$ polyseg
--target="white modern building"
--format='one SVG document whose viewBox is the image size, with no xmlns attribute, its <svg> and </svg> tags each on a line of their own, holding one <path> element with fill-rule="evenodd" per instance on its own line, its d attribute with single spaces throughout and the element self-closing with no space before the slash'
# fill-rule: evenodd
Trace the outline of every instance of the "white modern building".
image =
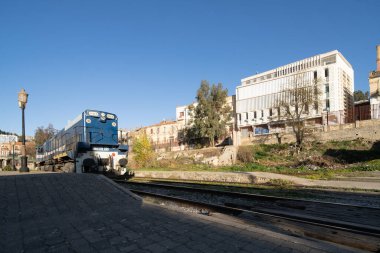
<svg viewBox="0 0 380 253">
<path fill-rule="evenodd" d="M 176 109 L 176 121 L 181 124 L 185 126 L 189 126 L 192 118 L 190 113 L 189 106 L 190 105 L 185 105 L 183 106 L 177 106 Z M 191 104 L 195 107 L 196 105 L 197 107 L 197 103 L 196 103 Z"/>
<path fill-rule="evenodd" d="M 15 135 L 10 135 L 0 134 L 0 143 L 5 143 L 16 142 L 18 141 L 18 137 Z"/>
<path fill-rule="evenodd" d="M 279 67 L 268 71 L 244 78 L 236 89 L 236 100 L 237 126 L 241 133 L 242 138 L 254 135 L 276 132 L 287 127 L 286 122 L 279 117 L 278 100 L 287 88 L 292 87 L 292 83 L 296 76 L 302 75 L 306 82 L 311 84 L 318 80 L 318 86 L 321 93 L 319 96 L 320 100 L 316 106 L 311 108 L 305 114 L 306 124 L 314 125 L 335 124 L 340 124 L 352 121 L 354 80 L 354 72 L 352 67 L 339 51 L 334 50 Z"/>
</svg>

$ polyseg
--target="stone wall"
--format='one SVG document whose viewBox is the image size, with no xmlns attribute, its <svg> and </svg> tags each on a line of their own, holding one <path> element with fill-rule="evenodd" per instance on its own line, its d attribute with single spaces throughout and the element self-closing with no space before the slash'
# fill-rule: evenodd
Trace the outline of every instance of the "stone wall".
<svg viewBox="0 0 380 253">
<path fill-rule="evenodd" d="M 309 141 L 316 140 L 320 141 L 343 140 L 351 140 L 355 139 L 360 138 L 371 141 L 375 141 L 380 140 L 380 120 L 376 119 L 377 120 L 372 120 L 356 121 L 356 123 L 343 124 L 339 125 L 332 125 L 319 127 L 312 129 L 310 129 L 310 133 L 306 136 L 305 135 L 305 140 Z M 258 143 L 269 144 L 273 144 L 278 143 L 278 139 L 276 134 L 266 134 L 268 135 L 255 136 L 247 138 L 241 140 L 241 145 L 260 144 Z M 295 142 L 295 136 L 290 132 L 277 134 L 281 139 L 281 143 L 288 143 Z"/>
<path fill-rule="evenodd" d="M 175 159 L 181 157 L 192 158 L 195 162 L 213 165 L 216 166 L 227 165 L 231 165 L 235 163 L 236 159 L 237 147 L 233 146 L 226 146 L 224 147 L 219 147 L 199 149 L 187 150 L 168 152 L 163 152 L 158 154 L 157 160 L 168 159 Z"/>
<path fill-rule="evenodd" d="M 355 123 L 317 127 L 309 130 L 309 134 L 305 137 L 305 141 L 311 141 L 316 140 L 324 142 L 324 141 L 339 140 L 351 140 L 359 138 L 372 141 L 380 140 L 380 120 L 367 120 L 363 121 L 358 121 Z M 157 160 L 168 159 L 175 159 L 179 157 L 185 157 L 194 160 L 194 162 L 208 164 L 216 166 L 231 165 L 236 162 L 237 146 L 228 146 L 224 147 L 220 147 L 200 149 L 187 150 L 167 152 L 158 153 Z M 264 144 L 274 144 L 278 143 L 278 137 L 274 134 L 266 134 L 268 135 L 255 136 L 247 138 L 241 139 L 241 145 Z M 295 142 L 295 137 L 291 132 L 278 134 L 282 143 L 290 143 Z M 129 158 L 133 160 L 133 153 L 131 153 Z"/>
</svg>

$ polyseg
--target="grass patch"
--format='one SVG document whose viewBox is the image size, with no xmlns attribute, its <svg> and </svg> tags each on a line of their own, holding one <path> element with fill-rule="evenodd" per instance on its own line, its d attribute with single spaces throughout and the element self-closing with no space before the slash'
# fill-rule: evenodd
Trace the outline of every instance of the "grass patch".
<svg viewBox="0 0 380 253">
<path fill-rule="evenodd" d="M 273 186 L 285 187 L 292 186 L 294 183 L 292 181 L 281 179 L 271 179 L 266 183 Z"/>
<path fill-rule="evenodd" d="M 328 168 L 323 168 L 313 169 L 306 166 L 302 166 L 294 168 L 285 166 L 267 166 L 257 163 L 242 164 L 238 165 L 230 166 L 214 167 L 204 164 L 191 164 L 183 165 L 179 167 L 176 166 L 172 167 L 151 167 L 135 169 L 135 171 L 192 171 L 215 172 L 264 172 L 281 174 L 295 176 L 309 179 L 320 180 L 330 180 L 340 176 L 348 176 L 360 173 L 378 171 L 380 170 L 379 167 L 380 160 L 378 161 L 372 161 L 368 163 L 360 165 L 350 167 L 330 169 Z"/>
<path fill-rule="evenodd" d="M 193 157 L 188 157 L 180 156 L 174 159 L 165 159 L 155 162 L 153 166 L 141 168 L 136 168 L 135 171 L 196 171 L 219 172 L 265 172 L 282 174 L 296 176 L 311 179 L 317 179 L 330 180 L 336 178 L 358 175 L 363 176 L 368 176 L 374 171 L 380 171 L 379 147 L 378 143 L 373 143 L 359 139 L 351 141 L 330 141 L 326 143 L 314 142 L 305 143 L 303 151 L 295 154 L 291 144 L 276 144 L 268 145 L 264 144 L 239 147 L 237 155 L 238 164 L 231 166 L 221 166 L 217 167 L 210 165 L 201 163 L 200 160 Z M 210 149 L 206 156 L 215 155 L 218 151 Z M 347 157 L 354 161 L 349 163 Z M 354 160 L 361 156 L 361 160 Z"/>
</svg>

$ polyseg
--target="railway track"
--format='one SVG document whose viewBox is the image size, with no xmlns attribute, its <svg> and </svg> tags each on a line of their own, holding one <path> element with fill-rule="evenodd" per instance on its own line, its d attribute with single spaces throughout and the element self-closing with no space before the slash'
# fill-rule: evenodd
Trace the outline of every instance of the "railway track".
<svg viewBox="0 0 380 253">
<path fill-rule="evenodd" d="M 342 204 L 285 198 L 252 194 L 214 190 L 184 186 L 152 183 L 129 182 L 124 180 L 115 180 L 117 183 L 122 184 L 136 194 L 160 203 L 172 204 L 188 208 L 192 208 L 203 214 L 211 215 L 214 213 L 221 213 L 235 216 L 243 219 L 247 222 L 253 223 L 257 226 L 269 227 L 279 231 L 299 236 L 306 236 L 350 246 L 375 252 L 380 252 L 380 209 Z"/>
</svg>

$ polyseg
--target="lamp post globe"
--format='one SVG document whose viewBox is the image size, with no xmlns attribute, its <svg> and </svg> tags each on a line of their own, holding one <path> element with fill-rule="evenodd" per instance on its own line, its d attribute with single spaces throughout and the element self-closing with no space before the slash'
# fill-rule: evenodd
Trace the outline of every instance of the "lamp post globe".
<svg viewBox="0 0 380 253">
<path fill-rule="evenodd" d="M 22 88 L 20 92 L 18 94 L 18 104 L 22 111 L 22 138 L 21 157 L 21 165 L 20 172 L 29 172 L 29 168 L 27 166 L 27 160 L 25 144 L 25 118 L 24 113 L 28 98 L 28 95 L 24 89 Z"/>
</svg>

